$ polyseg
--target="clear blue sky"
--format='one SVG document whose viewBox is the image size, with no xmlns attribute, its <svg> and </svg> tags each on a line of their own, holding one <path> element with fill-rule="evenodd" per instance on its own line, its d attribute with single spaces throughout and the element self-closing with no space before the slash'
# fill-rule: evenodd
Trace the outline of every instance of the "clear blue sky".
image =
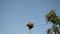
<svg viewBox="0 0 60 34">
<path fill-rule="evenodd" d="M 60 0 L 0 0 L 0 34 L 17 34 L 15 33 L 20 34 L 28 34 L 28 28 L 26 26 L 27 22 L 31 20 L 33 23 L 34 21 L 34 25 L 35 24 L 33 29 L 32 30 L 32 34 L 46 34 L 46 30 L 49 28 L 51 28 L 52 24 L 45 24 L 47 23 L 45 17 L 45 16 L 51 9 L 55 9 L 58 16 L 60 16 L 59 13 L 60 15 Z"/>
</svg>

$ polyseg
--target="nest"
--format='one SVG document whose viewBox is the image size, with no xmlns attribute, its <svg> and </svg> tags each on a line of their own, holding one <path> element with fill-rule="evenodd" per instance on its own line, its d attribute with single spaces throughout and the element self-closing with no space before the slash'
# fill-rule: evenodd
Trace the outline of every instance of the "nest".
<svg viewBox="0 0 60 34">
<path fill-rule="evenodd" d="M 33 23 L 28 23 L 27 26 L 30 30 L 31 29 L 33 28 Z"/>
</svg>

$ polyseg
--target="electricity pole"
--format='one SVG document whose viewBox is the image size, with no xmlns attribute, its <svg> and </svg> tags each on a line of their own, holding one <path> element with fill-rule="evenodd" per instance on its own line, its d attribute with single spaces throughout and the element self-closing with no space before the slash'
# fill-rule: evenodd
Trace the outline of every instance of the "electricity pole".
<svg viewBox="0 0 60 34">
<path fill-rule="evenodd" d="M 31 22 L 27 22 L 29 23 L 26 25 L 28 28 L 28 34 L 31 34 L 31 30 L 34 26 L 35 25 Z"/>
</svg>

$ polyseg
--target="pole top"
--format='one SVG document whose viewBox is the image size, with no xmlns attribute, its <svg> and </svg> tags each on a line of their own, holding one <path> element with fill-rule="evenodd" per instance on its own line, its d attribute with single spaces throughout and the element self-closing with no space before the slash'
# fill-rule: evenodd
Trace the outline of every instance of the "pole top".
<svg viewBox="0 0 60 34">
<path fill-rule="evenodd" d="M 29 30 L 33 28 L 34 26 L 33 22 L 29 21 L 28 20 L 27 26 L 29 29 Z"/>
</svg>

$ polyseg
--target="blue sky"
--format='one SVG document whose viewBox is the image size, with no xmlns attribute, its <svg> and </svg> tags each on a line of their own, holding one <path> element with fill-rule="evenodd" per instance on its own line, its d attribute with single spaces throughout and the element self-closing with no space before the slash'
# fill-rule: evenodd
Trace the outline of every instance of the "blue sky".
<svg viewBox="0 0 60 34">
<path fill-rule="evenodd" d="M 46 34 L 46 30 L 49 28 L 51 28 L 52 24 L 51 23 L 47 24 L 45 23 L 47 23 L 45 17 L 45 16 L 50 10 L 55 9 L 58 16 L 60 16 L 60 0 L 0 0 L 0 34 L 28 34 L 28 29 L 26 25 L 28 21 L 32 21 L 34 24 L 34 28 L 32 30 L 32 34 Z"/>
</svg>

